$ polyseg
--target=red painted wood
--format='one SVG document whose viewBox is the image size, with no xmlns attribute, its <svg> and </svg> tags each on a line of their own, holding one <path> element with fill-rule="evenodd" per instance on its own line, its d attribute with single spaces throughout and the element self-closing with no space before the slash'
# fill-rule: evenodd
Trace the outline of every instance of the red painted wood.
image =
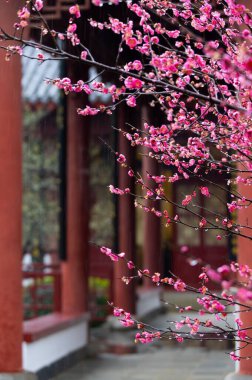
<svg viewBox="0 0 252 380">
<path fill-rule="evenodd" d="M 30 279 L 34 282 L 25 289 L 28 300 L 23 306 L 24 308 L 24 317 L 27 319 L 38 317 L 42 312 L 45 314 L 49 312 L 61 312 L 61 273 L 59 264 L 50 265 L 46 265 L 38 263 L 33 263 L 32 265 L 26 266 L 23 270 L 23 279 Z M 51 277 L 51 283 L 47 283 L 44 281 L 47 277 Z M 51 297 L 48 300 L 48 293 L 46 296 L 45 291 L 50 292 Z M 29 311 L 29 317 L 27 317 L 26 311 Z M 52 297 L 52 302 L 48 304 L 48 302 Z M 43 296 L 43 289 L 45 294 Z"/>
<path fill-rule="evenodd" d="M 126 252 L 128 260 L 132 260 L 134 263 L 135 251 L 135 212 L 133 198 L 129 195 L 125 195 L 119 198 L 119 218 L 118 223 L 119 229 L 118 233 L 119 249 L 120 252 Z M 114 304 L 123 308 L 129 312 L 134 313 L 135 311 L 135 291 L 134 280 L 128 286 L 120 280 L 124 276 L 131 276 L 133 272 L 128 270 L 125 261 L 119 261 L 114 266 L 114 281 L 113 286 L 114 300 Z M 119 136 L 119 145 L 118 150 L 120 153 L 125 155 L 129 164 L 131 163 L 133 151 L 128 140 L 120 133 Z M 126 187 L 132 188 L 133 181 L 127 174 L 128 170 L 126 168 L 120 167 L 119 172 L 119 188 L 125 189 Z M 125 120 L 124 109 L 121 109 L 119 125 L 125 130 Z"/>
<path fill-rule="evenodd" d="M 86 311 L 88 307 L 88 249 L 89 233 L 88 229 L 89 213 L 88 161 L 88 153 L 89 129 L 83 117 L 78 115 L 76 110 L 88 101 L 77 94 L 70 94 L 67 98 L 67 108 L 68 112 L 67 117 L 67 260 L 62 263 L 62 311 L 67 314 L 77 313 Z M 68 74 L 74 82 L 75 75 L 79 79 L 80 72 L 78 66 L 71 64 Z"/>
<path fill-rule="evenodd" d="M 157 272 L 162 274 L 161 251 L 161 228 L 160 219 L 155 215 L 150 212 L 143 212 L 144 226 L 143 235 L 144 233 L 143 246 L 143 268 L 148 269 L 153 273 Z M 158 175 L 159 171 L 159 166 L 156 160 L 149 158 L 151 157 L 144 156 L 142 160 L 142 168 L 144 183 L 151 188 L 153 186 L 153 182 L 147 178 L 147 173 L 154 175 Z M 153 206 L 157 211 L 161 204 L 149 200 L 145 202 L 145 206 L 151 209 Z M 153 287 L 152 282 L 148 278 L 144 278 L 144 287 Z"/>
<path fill-rule="evenodd" d="M 70 315 L 65 315 L 61 313 L 53 313 L 46 316 L 36 318 L 32 320 L 26 321 L 23 324 L 23 341 L 30 343 L 42 338 L 70 327 L 75 325 L 82 321 L 88 320 L 88 313 L 82 313 Z"/>
<path fill-rule="evenodd" d="M 143 212 L 143 268 L 148 269 L 153 273 L 157 272 L 162 274 L 161 249 L 161 228 L 160 219 L 155 215 L 150 212 Z M 158 162 L 154 159 L 148 157 L 149 149 L 143 148 L 142 167 L 142 172 L 143 180 L 147 187 L 152 188 L 154 184 L 153 180 L 148 179 L 148 174 L 155 176 L 159 175 L 159 166 Z M 160 203 L 147 200 L 144 203 L 150 210 L 153 206 L 157 211 L 161 207 Z M 142 107 L 142 119 L 145 121 L 149 121 L 151 115 L 153 118 L 153 115 L 149 114 L 147 107 Z M 146 288 L 153 287 L 152 282 L 148 278 L 144 278 L 144 285 Z"/>
<path fill-rule="evenodd" d="M 248 239 L 242 238 L 238 238 L 237 241 L 238 254 L 239 264 L 247 264 L 252 269 L 252 254 L 251 243 Z M 239 223 L 250 226 L 251 228 L 252 222 L 252 210 L 251 206 L 246 209 L 240 210 L 238 215 L 239 219 Z M 242 360 L 240 363 L 240 373 L 245 374 L 252 375 L 252 360 Z M 251 327 L 252 323 L 252 312 L 247 313 L 241 313 L 240 316 L 243 322 L 242 328 Z M 239 190 L 241 194 L 249 199 L 252 199 L 252 190 L 250 186 L 246 186 L 240 185 Z M 242 356 L 252 356 L 252 345 L 249 346 L 241 350 L 239 354 Z M 245 228 L 242 231 L 243 233 L 252 237 L 252 232 Z M 248 330 L 247 333 L 250 338 L 252 338 L 251 330 Z M 251 305 L 252 308 L 252 302 Z"/>
<path fill-rule="evenodd" d="M 21 356 L 22 328 L 21 265 L 21 193 L 22 189 L 21 166 L 22 159 L 21 146 L 21 78 L 20 61 L 18 57 L 13 57 L 10 62 L 5 62 L 5 55 L 3 49 L 0 52 L 0 86 L 1 90 L 0 103 L 0 126 L 1 130 L 0 147 L 0 311 L 0 372 L 15 372 L 21 370 L 22 365 Z M 6 31 L 11 33 L 13 24 L 16 20 L 16 13 L 20 2 L 16 0 L 10 2 L 2 1 L 0 15 L 0 25 Z"/>
</svg>

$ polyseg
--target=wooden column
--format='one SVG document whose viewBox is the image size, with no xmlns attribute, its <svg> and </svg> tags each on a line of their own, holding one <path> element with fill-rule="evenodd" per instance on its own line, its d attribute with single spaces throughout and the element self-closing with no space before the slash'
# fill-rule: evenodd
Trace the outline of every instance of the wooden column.
<svg viewBox="0 0 252 380">
<path fill-rule="evenodd" d="M 238 254 L 238 259 L 239 263 L 243 264 L 247 264 L 252 269 L 252 243 L 250 240 L 242 238 L 238 238 L 237 244 Z M 252 379 L 252 359 L 248 360 L 243 360 L 237 364 L 237 370 L 235 374 L 231 374 L 226 377 L 226 380 L 239 380 Z M 252 208 L 251 206 L 246 209 L 240 210 L 238 215 L 239 223 L 250 226 L 252 225 Z M 240 317 L 243 322 L 243 327 L 250 326 L 252 325 L 252 312 L 247 313 L 241 313 Z M 252 191 L 251 187 L 247 186 L 240 185 L 240 192 L 246 197 L 250 199 L 252 198 Z M 252 356 L 252 345 L 250 345 L 236 354 L 244 356 Z M 243 4 L 250 9 L 252 5 L 251 0 L 242 0 L 238 2 Z M 252 234 L 248 229 L 243 229 L 245 234 Z M 252 334 L 251 332 L 247 334 L 252 338 Z"/>
<path fill-rule="evenodd" d="M 237 246 L 238 250 L 238 259 L 240 264 L 247 264 L 252 269 L 252 242 L 248 239 L 238 238 Z M 247 225 L 251 227 L 252 223 L 252 207 L 250 206 L 247 208 L 239 211 L 239 224 Z M 252 360 L 242 360 L 239 365 L 239 374 L 251 375 L 252 380 Z M 243 327 L 247 327 L 252 326 L 252 312 L 247 313 L 241 313 L 240 317 L 244 323 Z M 240 192 L 246 197 L 250 199 L 252 198 L 252 191 L 251 187 L 247 186 L 240 186 Z M 249 346 L 239 352 L 241 356 L 252 356 L 252 345 Z M 240 231 L 252 236 L 252 234 L 249 230 L 245 229 Z M 248 335 L 252 339 L 252 332 L 249 330 Z"/>
<path fill-rule="evenodd" d="M 143 212 L 144 223 L 143 238 L 143 269 L 149 269 L 151 273 L 160 272 L 161 270 L 161 229 L 160 220 L 157 216 L 150 212 Z M 159 167 L 158 162 L 154 159 L 148 156 L 150 149 L 143 149 L 142 169 L 142 173 L 143 179 L 145 184 L 151 188 L 155 187 L 154 181 L 147 178 L 147 173 L 154 176 L 158 175 L 159 171 Z M 147 200 L 144 204 L 149 208 L 153 207 L 158 210 L 160 203 Z M 143 121 L 149 121 L 149 117 L 147 108 L 143 106 L 142 115 Z M 153 287 L 153 285 L 149 279 L 145 278 L 144 281 L 144 286 L 148 288 L 149 287 Z"/>
<path fill-rule="evenodd" d="M 252 242 L 247 239 L 242 238 L 238 238 L 237 244 L 238 252 L 238 257 L 239 263 L 243 264 L 247 264 L 252 269 Z M 252 359 L 249 360 L 242 360 L 237 367 L 237 374 L 228 376 L 227 379 L 234 380 L 243 379 L 245 374 L 247 380 L 252 379 Z M 251 206 L 246 209 L 239 210 L 239 223 L 250 226 L 252 225 L 252 208 Z M 252 325 L 252 312 L 247 313 L 241 313 L 240 317 L 243 322 L 243 327 L 250 326 Z M 252 191 L 251 187 L 247 186 L 240 185 L 240 192 L 245 196 L 250 199 L 252 198 Z M 252 356 L 252 345 L 250 345 L 236 354 L 243 356 Z M 243 4 L 250 9 L 252 5 L 251 0 L 242 0 L 238 2 Z M 244 234 L 249 234 L 249 230 L 244 229 Z M 251 332 L 247 334 L 252 338 L 252 334 Z"/>
<path fill-rule="evenodd" d="M 252 245 L 251 240 L 240 237 L 237 240 L 238 260 L 240 264 L 246 264 L 252 269 Z M 236 362 L 236 372 L 228 375 L 224 380 L 252 380 L 252 359 L 248 360 L 241 360 L 240 362 Z M 251 206 L 245 209 L 239 210 L 238 217 L 238 222 L 239 224 L 251 226 L 252 222 L 252 208 Z M 239 317 L 242 320 L 243 324 L 242 328 L 251 327 L 252 325 L 252 311 L 247 313 L 241 313 Z M 239 185 L 239 192 L 244 196 L 250 199 L 252 198 L 252 190 L 250 186 Z M 239 356 L 252 356 L 252 345 L 250 345 L 245 348 L 235 353 Z M 244 228 L 241 232 L 252 237 L 252 233 L 248 229 Z M 248 330 L 247 335 L 252 339 L 252 333 Z M 246 304 L 250 304 L 247 301 Z"/>
<path fill-rule="evenodd" d="M 77 108 L 85 106 L 87 99 L 83 99 L 79 94 L 71 94 L 67 96 L 67 191 L 66 228 L 66 259 L 62 264 L 62 311 L 66 314 L 74 314 L 87 311 L 88 295 L 88 245 L 89 233 L 88 229 L 89 211 L 88 151 L 89 139 L 89 134 L 87 120 L 83 116 L 79 116 L 76 112 Z M 68 75 L 74 81 L 78 76 L 79 68 L 71 64 Z"/>
<path fill-rule="evenodd" d="M 119 196 L 118 203 L 118 248 L 120 252 L 125 252 L 128 259 L 134 262 L 135 258 L 135 210 L 133 197 L 129 195 Z M 114 269 L 114 287 L 113 291 L 114 295 L 114 304 L 123 308 L 128 312 L 135 313 L 135 284 L 133 280 L 128 286 L 120 279 L 124 276 L 132 276 L 132 271 L 128 270 L 125 262 L 121 261 L 115 264 Z M 130 145 L 129 141 L 124 137 L 122 133 L 119 134 L 118 152 L 125 155 L 129 164 L 131 165 L 133 161 L 133 156 L 134 152 Z M 132 189 L 134 183 L 128 175 L 128 169 L 120 167 L 119 170 L 119 174 L 118 187 L 124 189 L 128 187 Z M 121 107 L 119 115 L 119 124 L 122 129 L 125 130 L 125 110 Z"/>
<path fill-rule="evenodd" d="M 161 268 L 161 253 L 160 255 L 161 247 L 161 229 L 160 220 L 157 216 L 150 212 L 143 212 L 144 224 L 144 228 L 143 232 L 144 236 L 143 241 L 143 269 L 149 269 L 151 273 L 159 272 L 160 274 Z M 144 157 L 142 163 L 142 169 L 143 173 L 144 183 L 148 185 L 153 186 L 153 181 L 147 179 L 147 172 L 153 175 L 158 175 L 158 166 L 157 162 L 153 159 L 148 157 Z M 146 207 L 150 208 L 155 207 L 156 210 L 160 206 L 159 202 L 148 201 L 145 202 Z M 153 285 L 149 279 L 145 278 L 144 283 L 145 287 L 153 287 Z"/>
<path fill-rule="evenodd" d="M 21 67 L 19 57 L 13 57 L 10 62 L 5 61 L 5 53 L 1 49 L 0 54 L 0 86 L 1 90 L 0 103 L 0 127 L 1 131 L 0 146 L 0 311 L 0 373 L 13 372 L 17 372 L 21 370 L 22 366 L 21 349 L 22 341 L 22 303 L 21 272 L 21 262 L 22 242 L 21 233 L 22 207 L 21 203 L 22 191 L 22 175 L 21 168 L 22 158 L 21 111 Z M 1 3 L 0 20 L 0 26 L 5 30 L 12 33 L 12 26 L 16 19 L 16 14 L 18 7 L 18 1 L 14 1 L 8 2 L 4 1 Z"/>
</svg>

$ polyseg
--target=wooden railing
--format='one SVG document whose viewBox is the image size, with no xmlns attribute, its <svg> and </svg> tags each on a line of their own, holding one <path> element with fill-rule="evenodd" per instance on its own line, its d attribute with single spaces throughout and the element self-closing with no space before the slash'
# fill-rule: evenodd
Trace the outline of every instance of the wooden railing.
<svg viewBox="0 0 252 380">
<path fill-rule="evenodd" d="M 33 263 L 29 264 L 23 264 L 23 300 L 24 320 L 27 320 L 48 314 L 61 311 L 61 275 L 60 264 L 53 264 L 47 265 L 40 263 Z M 111 308 L 108 304 L 108 302 L 113 300 L 112 288 L 113 278 L 113 267 L 105 262 L 97 260 L 97 261 L 91 264 L 89 276 L 88 307 L 92 321 L 104 321 L 111 312 Z"/>
<path fill-rule="evenodd" d="M 23 266 L 23 298 L 24 320 L 26 320 L 48 314 L 54 312 L 59 312 L 61 309 L 61 274 L 59 265 L 47 265 L 35 263 Z"/>
</svg>

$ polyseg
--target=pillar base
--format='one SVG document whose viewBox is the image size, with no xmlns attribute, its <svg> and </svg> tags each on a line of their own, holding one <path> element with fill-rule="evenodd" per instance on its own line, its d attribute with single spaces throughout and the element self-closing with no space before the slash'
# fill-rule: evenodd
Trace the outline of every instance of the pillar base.
<svg viewBox="0 0 252 380">
<path fill-rule="evenodd" d="M 247 375 L 236 373 L 231 373 L 227 375 L 224 380 L 252 380 L 252 375 Z"/>
<path fill-rule="evenodd" d="M 0 380 L 37 380 L 37 376 L 35 374 L 28 372 L 21 372 L 19 373 L 0 373 Z"/>
</svg>

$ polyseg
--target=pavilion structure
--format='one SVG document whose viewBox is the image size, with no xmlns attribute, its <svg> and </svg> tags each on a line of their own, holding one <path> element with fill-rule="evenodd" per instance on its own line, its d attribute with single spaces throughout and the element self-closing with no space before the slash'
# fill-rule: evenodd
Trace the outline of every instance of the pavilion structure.
<svg viewBox="0 0 252 380">
<path fill-rule="evenodd" d="M 88 343 L 89 315 L 88 303 L 89 239 L 89 207 L 90 201 L 88 145 L 90 131 L 87 119 L 78 116 L 75 110 L 88 100 L 72 94 L 67 97 L 66 129 L 66 144 L 67 156 L 66 163 L 65 258 L 61 261 L 62 281 L 61 308 L 57 313 L 23 322 L 22 297 L 22 239 L 21 235 L 22 225 L 22 121 L 21 98 L 21 66 L 19 57 L 13 57 L 10 62 L 5 62 L 5 52 L 1 49 L 0 54 L 0 119 L 1 127 L 0 150 L 0 308 L 0 380 L 25 379 L 36 376 L 40 379 L 50 378 L 67 357 L 69 363 L 83 356 Z M 126 309 L 131 313 L 141 315 L 151 311 L 152 306 L 159 306 L 159 301 L 153 295 L 153 290 L 148 288 L 148 284 L 144 284 L 143 290 L 137 295 L 136 288 L 132 285 L 126 287 L 119 277 L 126 274 L 119 264 L 115 266 L 113 285 L 113 299 L 115 304 Z M 126 251 L 134 262 L 136 238 L 135 233 L 135 210 L 130 197 L 120 197 L 118 201 L 118 251 L 122 252 Z M 143 232 L 144 252 L 142 262 L 143 267 L 152 267 L 153 271 L 161 271 L 159 256 L 160 247 L 160 228 L 158 220 L 145 212 L 143 219 Z M 1 3 L 0 25 L 4 30 L 11 31 L 20 1 L 14 0 Z M 252 360 L 241 363 L 235 378 L 252 378 Z M 240 241 L 241 262 L 252 264 L 248 245 Z M 118 185 L 124 188 L 132 185 L 126 171 L 119 168 Z M 126 139 L 119 137 L 118 150 L 128 156 L 130 148 Z M 144 172 L 152 172 L 156 169 L 152 160 L 145 156 L 143 164 Z M 123 108 L 117 119 L 117 127 L 125 127 L 126 114 Z M 68 75 L 78 77 L 78 67 L 68 65 Z M 252 356 L 252 346 L 248 346 L 247 354 Z M 144 109 L 141 118 L 148 118 Z M 67 4 L 67 0 L 56 3 Z M 247 313 L 248 323 L 251 318 Z M 245 217 L 252 218 L 252 214 Z"/>
</svg>

